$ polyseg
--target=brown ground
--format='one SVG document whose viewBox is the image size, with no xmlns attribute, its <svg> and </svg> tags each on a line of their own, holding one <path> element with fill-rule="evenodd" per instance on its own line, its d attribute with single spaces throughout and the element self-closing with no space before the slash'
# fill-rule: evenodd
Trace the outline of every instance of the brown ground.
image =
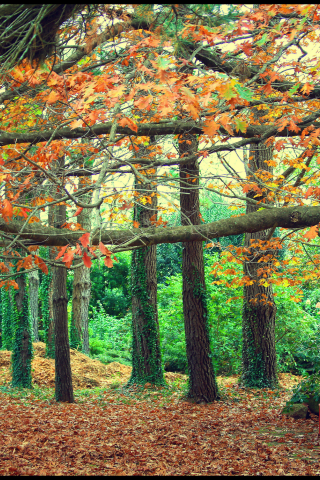
<svg viewBox="0 0 320 480">
<path fill-rule="evenodd" d="M 117 381 L 125 383 L 129 380 L 131 372 L 131 367 L 115 362 L 106 365 L 97 360 L 91 359 L 86 355 L 74 349 L 70 349 L 73 384 L 75 389 L 102 387 L 109 385 Z M 54 387 L 55 377 L 55 363 L 53 359 L 45 358 L 45 343 L 41 342 L 33 343 L 34 353 L 34 357 L 32 361 L 32 378 L 33 384 L 44 387 Z M 9 383 L 12 378 L 10 371 L 11 359 L 11 352 L 4 350 L 0 352 L 0 384 Z M 165 374 L 166 381 L 172 381 L 179 378 L 186 379 L 187 377 L 178 373 L 173 373 L 169 372 Z"/>
</svg>

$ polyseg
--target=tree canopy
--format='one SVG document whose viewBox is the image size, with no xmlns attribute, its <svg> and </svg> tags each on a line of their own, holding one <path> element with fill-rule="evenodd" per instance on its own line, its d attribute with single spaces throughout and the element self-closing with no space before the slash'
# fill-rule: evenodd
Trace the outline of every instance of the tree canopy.
<svg viewBox="0 0 320 480">
<path fill-rule="evenodd" d="M 47 269 L 46 264 L 62 262 L 67 268 L 73 268 L 73 261 L 80 257 L 88 268 L 95 256 L 103 256 L 107 266 L 111 267 L 114 253 L 149 245 L 203 240 L 208 244 L 221 237 L 280 227 L 288 230 L 280 234 L 291 239 L 294 251 L 301 251 L 301 242 L 308 243 L 317 236 L 320 219 L 318 153 L 320 125 L 318 43 L 320 14 L 318 5 L 241 5 L 227 9 L 219 5 L 173 4 L 127 5 L 100 5 L 67 7 L 50 5 L 30 6 L 1 6 L 3 13 L 0 22 L 1 91 L 0 172 L 1 189 L 0 224 L 1 244 L 4 248 L 0 264 L 2 280 L 10 282 L 15 270 L 35 268 Z M 187 178 L 186 187 L 219 194 L 230 208 L 236 210 L 248 203 L 259 205 L 258 212 L 237 214 L 232 217 L 200 225 L 167 226 L 160 213 L 178 212 L 176 166 L 187 163 L 196 158 L 200 164 L 199 186 L 194 177 Z M 152 200 L 146 185 L 151 174 L 158 189 L 158 215 L 154 215 L 152 227 L 142 228 L 131 216 L 136 201 L 152 205 Z M 246 147 L 262 143 L 273 147 L 272 159 L 266 160 L 266 168 L 254 169 Z M 67 221 L 56 229 L 48 224 L 48 207 L 66 204 Z M 179 153 L 179 141 L 182 134 L 196 134 L 199 144 L 198 151 L 192 155 Z M 40 257 L 37 248 L 40 244 L 62 247 L 55 261 Z M 83 210 L 92 211 L 92 229 L 85 232 L 77 218 Z M 35 24 L 33 35 L 20 27 L 25 18 L 25 25 Z M 271 239 L 274 248 L 281 248 L 283 238 Z M 14 263 L 11 258 L 20 256 L 17 247 L 27 254 Z M 93 192 L 92 201 L 88 201 L 88 192 Z M 11 32 L 10 47 L 6 35 Z"/>
</svg>

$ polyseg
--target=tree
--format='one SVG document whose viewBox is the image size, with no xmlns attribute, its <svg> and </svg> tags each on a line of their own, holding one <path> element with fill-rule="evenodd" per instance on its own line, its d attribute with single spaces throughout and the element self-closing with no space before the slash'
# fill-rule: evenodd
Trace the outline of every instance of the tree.
<svg viewBox="0 0 320 480">
<path fill-rule="evenodd" d="M 89 354 L 89 335 L 88 331 L 89 313 L 89 305 L 91 290 L 90 269 L 80 261 L 77 262 L 81 264 L 74 272 L 73 285 L 72 310 L 72 314 L 70 332 L 70 344 L 72 348 L 82 347 L 84 353 Z M 90 217 L 91 211 L 87 211 L 83 212 L 82 209 L 77 216 L 78 223 L 85 229 L 90 230 L 91 221 Z M 90 193 L 85 200 L 90 202 Z M 81 184 L 85 184 L 86 178 L 84 178 Z"/>
<path fill-rule="evenodd" d="M 161 361 L 157 304 L 157 283 L 156 260 L 156 245 L 138 249 L 132 251 L 131 272 L 132 312 L 132 373 L 128 384 L 164 384 L 163 371 Z M 156 221 L 157 211 L 157 197 L 156 190 L 152 184 L 152 174 L 147 180 L 141 181 L 140 176 L 135 179 L 136 189 L 139 194 L 135 201 L 134 216 L 134 226 L 141 226 L 146 227 Z"/>
<path fill-rule="evenodd" d="M 276 366 L 275 327 L 276 307 L 273 295 L 272 286 L 268 281 L 271 267 L 270 257 L 274 255 L 271 247 L 266 251 L 253 246 L 266 242 L 270 239 L 274 229 L 253 233 L 246 233 L 245 237 L 246 259 L 244 263 L 244 274 L 248 281 L 244 285 L 243 324 L 242 330 L 243 342 L 243 347 L 242 351 L 243 361 L 242 382 L 246 387 L 273 388 L 278 385 Z M 254 173 L 262 169 L 267 171 L 272 169 L 266 165 L 272 158 L 272 147 L 267 147 L 263 143 L 250 148 L 250 172 Z M 257 210 L 257 206 L 247 203 L 247 213 Z M 253 190 L 248 192 L 247 196 L 257 198 L 257 191 Z"/>
<path fill-rule="evenodd" d="M 207 299 L 204 272 L 203 247 L 201 241 L 183 242 L 182 263 L 183 291 L 183 306 L 189 377 L 189 386 L 188 397 L 197 403 L 204 402 L 212 402 L 218 398 L 218 390 L 215 378 L 210 349 L 210 344 L 207 321 L 208 314 L 207 307 Z M 199 169 L 197 160 L 180 166 L 180 191 L 181 225 L 191 224 L 200 225 L 199 184 Z M 179 147 L 181 158 L 195 152 L 198 146 L 197 138 L 193 135 L 184 135 L 179 141 Z"/>
<path fill-rule="evenodd" d="M 39 273 L 37 269 L 29 273 L 29 302 L 30 314 L 32 321 L 32 327 L 33 337 L 35 342 L 39 342 L 38 323 L 38 305 L 39 277 Z"/>
<path fill-rule="evenodd" d="M 32 384 L 31 371 L 32 349 L 32 337 L 31 330 L 28 307 L 28 299 L 26 289 L 26 281 L 25 274 L 23 274 L 15 278 L 17 278 L 18 289 L 12 294 L 12 310 L 14 319 L 13 328 L 12 355 L 12 386 L 26 388 L 31 388 Z"/>
<path fill-rule="evenodd" d="M 68 334 L 68 320 L 67 303 L 68 303 L 66 286 L 67 272 L 66 268 L 61 266 L 57 266 L 53 268 L 52 281 L 52 304 L 54 329 L 55 353 L 55 397 L 57 401 L 74 403 L 70 357 L 70 350 Z M 54 213 L 54 227 L 60 227 L 65 223 L 66 217 L 66 205 L 55 206 Z M 64 164 L 64 157 L 60 157 L 56 166 L 58 168 Z M 58 192 L 58 197 L 62 195 Z"/>
</svg>

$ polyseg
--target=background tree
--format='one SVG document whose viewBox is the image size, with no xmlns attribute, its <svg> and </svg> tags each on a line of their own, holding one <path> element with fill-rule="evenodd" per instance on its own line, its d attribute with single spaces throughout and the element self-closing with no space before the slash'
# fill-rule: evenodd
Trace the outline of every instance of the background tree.
<svg viewBox="0 0 320 480">
<path fill-rule="evenodd" d="M 163 384 L 164 380 L 161 360 L 157 303 L 156 245 L 140 249 L 133 250 L 131 264 L 132 315 L 132 373 L 128 384 Z M 134 214 L 134 225 L 146 227 L 150 226 L 152 221 L 156 222 L 157 210 L 157 197 L 156 190 L 152 184 L 152 174 L 147 180 L 140 177 L 135 179 L 135 187 L 138 194 L 135 201 Z"/>
<path fill-rule="evenodd" d="M 26 388 L 31 388 L 32 384 L 31 371 L 32 349 L 32 337 L 28 304 L 28 298 L 26 288 L 26 278 L 25 274 L 22 274 L 16 278 L 19 288 L 13 293 L 12 291 L 12 310 L 14 319 L 13 328 L 12 355 L 12 386 Z"/>
</svg>

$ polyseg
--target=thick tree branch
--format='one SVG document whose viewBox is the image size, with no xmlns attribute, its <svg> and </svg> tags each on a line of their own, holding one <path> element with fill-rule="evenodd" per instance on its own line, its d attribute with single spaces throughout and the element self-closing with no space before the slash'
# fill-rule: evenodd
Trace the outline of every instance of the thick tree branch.
<svg viewBox="0 0 320 480">
<path fill-rule="evenodd" d="M 50 140 L 65 139 L 94 138 L 100 135 L 110 134 L 112 122 L 102 123 L 88 128 L 78 128 L 72 129 L 65 127 L 60 129 L 31 133 L 10 133 L 2 131 L 0 135 L 0 146 L 13 144 L 28 143 L 34 144 Z M 117 127 L 117 133 L 122 135 L 139 136 L 168 135 L 173 135 L 186 133 L 193 134 L 203 134 L 203 128 L 204 122 L 198 123 L 191 121 L 165 121 L 157 123 L 147 123 L 139 124 L 136 132 L 127 127 Z M 234 133 L 233 138 L 239 137 L 249 140 L 245 143 L 256 143 L 263 140 L 264 141 L 272 136 L 283 137 L 297 136 L 297 133 L 286 128 L 279 132 L 277 127 L 273 125 L 257 125 L 248 127 L 245 133 L 239 131 Z M 320 127 L 320 123 L 315 122 L 320 116 L 320 109 L 306 117 L 296 125 L 302 129 L 313 124 L 316 128 Z M 214 147 L 214 151 L 230 151 L 230 145 L 223 145 L 218 150 Z M 231 136 L 222 126 L 218 132 L 222 135 L 230 137 Z"/>
<path fill-rule="evenodd" d="M 291 229 L 296 228 L 303 228 L 315 225 L 320 222 L 320 206 L 266 209 L 238 217 L 233 217 L 206 224 L 165 228 L 159 227 L 142 228 L 126 230 L 101 230 L 101 240 L 103 244 L 117 246 L 116 251 L 124 249 L 157 244 L 197 241 L 241 234 L 247 232 L 251 233 L 275 227 L 279 227 Z M 0 222 L 0 231 L 13 235 L 19 235 L 21 241 L 25 240 L 25 244 L 37 244 L 55 246 L 63 246 L 67 244 L 75 245 L 83 231 L 73 231 L 52 228 L 33 223 L 26 226 L 21 234 L 21 222 L 13 221 L 6 223 L 1 217 Z M 93 245 L 97 245 L 100 240 L 100 235 L 96 234 L 91 240 Z"/>
</svg>

